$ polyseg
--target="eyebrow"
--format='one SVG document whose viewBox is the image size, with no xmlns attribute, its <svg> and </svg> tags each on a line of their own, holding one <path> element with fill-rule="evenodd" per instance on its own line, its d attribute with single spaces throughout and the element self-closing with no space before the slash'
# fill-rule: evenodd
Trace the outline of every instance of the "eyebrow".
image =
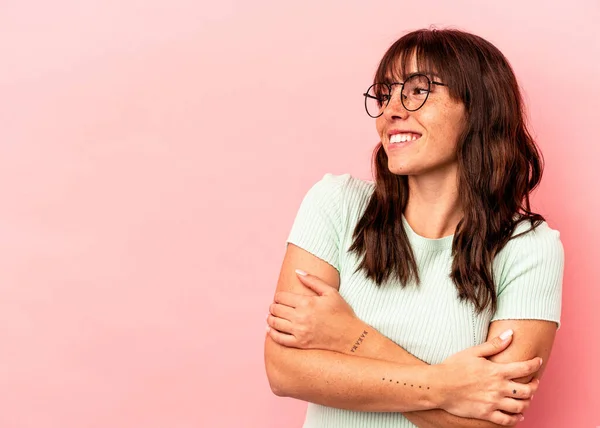
<svg viewBox="0 0 600 428">
<path fill-rule="evenodd" d="M 420 70 L 404 75 L 403 80 L 404 81 L 414 75 L 419 74 L 425 75 L 429 77 L 431 81 L 438 81 L 442 80 L 440 75 L 435 72 L 431 71 L 422 71 Z M 393 82 L 393 78 L 392 80 L 389 76 L 384 77 L 384 82 Z"/>
</svg>

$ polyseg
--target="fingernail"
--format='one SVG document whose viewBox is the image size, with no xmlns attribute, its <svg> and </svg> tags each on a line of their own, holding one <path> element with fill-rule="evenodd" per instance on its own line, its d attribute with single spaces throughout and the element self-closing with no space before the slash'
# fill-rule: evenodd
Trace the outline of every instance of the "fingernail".
<svg viewBox="0 0 600 428">
<path fill-rule="evenodd" d="M 520 416 L 520 421 L 523 421 L 525 419 L 523 415 Z"/>
<path fill-rule="evenodd" d="M 534 396 L 532 394 L 531 399 L 532 401 L 534 397 Z"/>
<path fill-rule="evenodd" d="M 266 316 L 266 320 L 268 320 L 270 313 Z"/>
<path fill-rule="evenodd" d="M 540 358 L 540 367 L 541 367 L 543 363 L 543 359 Z"/>
<path fill-rule="evenodd" d="M 295 272 L 300 275 L 302 276 L 306 276 L 308 274 L 304 271 L 299 269 L 296 269 Z"/>
<path fill-rule="evenodd" d="M 513 335 L 513 331 L 514 330 L 510 329 L 504 332 L 499 336 L 502 341 L 506 340 Z"/>
<path fill-rule="evenodd" d="M 266 328 L 266 332 L 269 332 L 270 330 L 270 326 L 267 325 Z"/>
</svg>

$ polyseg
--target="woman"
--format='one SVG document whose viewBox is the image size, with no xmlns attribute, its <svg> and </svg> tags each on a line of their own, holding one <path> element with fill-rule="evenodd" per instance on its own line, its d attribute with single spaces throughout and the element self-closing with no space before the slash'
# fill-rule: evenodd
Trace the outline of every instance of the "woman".
<svg viewBox="0 0 600 428">
<path fill-rule="evenodd" d="M 520 91 L 510 65 L 498 49 L 478 36 L 455 30 L 421 30 L 407 34 L 392 45 L 380 62 L 373 84 L 364 95 L 368 114 L 375 119 L 380 141 L 374 152 L 375 183 L 344 175 L 326 174 L 305 196 L 289 236 L 274 303 L 270 306 L 265 351 L 266 370 L 274 394 L 309 401 L 304 428 L 465 427 L 513 426 L 520 421 L 532 400 L 559 326 L 564 255 L 558 232 L 551 229 L 540 215 L 530 211 L 529 194 L 538 185 L 542 170 L 541 158 L 525 125 Z"/>
</svg>

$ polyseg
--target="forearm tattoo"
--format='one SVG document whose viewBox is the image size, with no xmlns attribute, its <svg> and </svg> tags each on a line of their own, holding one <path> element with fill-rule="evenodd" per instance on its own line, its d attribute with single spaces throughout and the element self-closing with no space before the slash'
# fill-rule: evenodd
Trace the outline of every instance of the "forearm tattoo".
<svg viewBox="0 0 600 428">
<path fill-rule="evenodd" d="M 417 385 L 399 381 L 398 380 L 394 381 L 395 380 L 391 379 L 382 378 L 382 381 L 391 383 L 400 384 L 404 386 L 409 386 L 414 388 L 417 387 L 420 389 L 425 389 L 429 390 L 430 388 L 429 386 Z"/>
<path fill-rule="evenodd" d="M 355 352 L 363 341 L 367 335 L 368 333 L 365 329 L 363 332 L 355 343 L 351 350 L 351 352 Z"/>
</svg>

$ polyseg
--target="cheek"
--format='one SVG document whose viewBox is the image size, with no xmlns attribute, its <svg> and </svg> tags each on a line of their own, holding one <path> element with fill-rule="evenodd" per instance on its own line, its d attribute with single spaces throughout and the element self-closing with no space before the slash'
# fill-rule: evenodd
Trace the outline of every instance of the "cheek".
<svg viewBox="0 0 600 428">
<path fill-rule="evenodd" d="M 465 112 L 464 105 L 460 104 L 451 104 L 445 112 L 445 119 L 448 124 L 448 132 L 457 138 L 458 138 L 466 125 L 466 116 Z"/>
<path fill-rule="evenodd" d="M 380 117 L 376 119 L 376 129 L 379 136 L 382 137 L 382 134 L 384 126 L 384 119 L 381 118 L 383 117 Z"/>
<path fill-rule="evenodd" d="M 452 146 L 455 146 L 464 126 L 465 120 L 461 110 L 457 111 L 455 105 L 454 108 L 440 109 L 437 113 L 428 112 L 426 116 L 423 116 L 423 121 L 429 124 L 428 131 L 430 131 L 430 137 L 438 141 L 444 141 L 448 143 Z"/>
</svg>

